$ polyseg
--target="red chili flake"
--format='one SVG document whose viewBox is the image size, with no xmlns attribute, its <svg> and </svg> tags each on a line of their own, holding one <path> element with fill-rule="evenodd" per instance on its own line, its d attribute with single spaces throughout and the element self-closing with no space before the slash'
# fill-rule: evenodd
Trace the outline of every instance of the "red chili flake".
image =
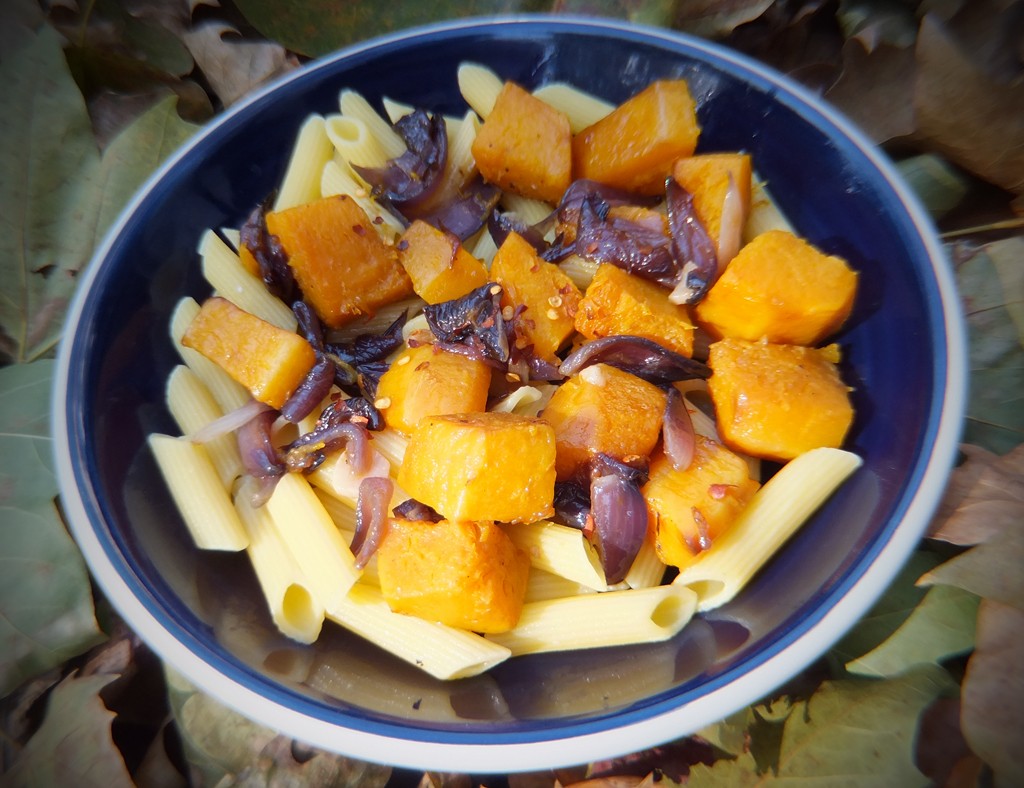
<svg viewBox="0 0 1024 788">
<path fill-rule="evenodd" d="M 535 273 L 539 271 L 540 270 L 540 266 L 539 262 L 536 262 L 531 266 L 530 271 L 531 273 Z"/>
<path fill-rule="evenodd" d="M 586 516 L 582 531 L 585 537 L 590 538 L 594 533 L 596 529 L 596 525 L 593 516 L 589 512 Z"/>
<path fill-rule="evenodd" d="M 708 489 L 708 495 L 715 500 L 721 500 L 729 493 L 730 489 L 735 487 L 737 485 L 716 483 L 709 486 Z"/>
<path fill-rule="evenodd" d="M 414 371 L 419 372 L 427 369 L 430 365 L 430 361 L 423 361 L 415 367 Z"/>
<path fill-rule="evenodd" d="M 359 224 L 355 224 L 352 229 L 355 233 L 360 236 L 364 236 L 366 232 L 366 228 Z"/>
<path fill-rule="evenodd" d="M 482 328 L 489 328 L 494 327 L 495 321 L 493 316 L 489 316 L 484 320 L 480 324 Z"/>
</svg>

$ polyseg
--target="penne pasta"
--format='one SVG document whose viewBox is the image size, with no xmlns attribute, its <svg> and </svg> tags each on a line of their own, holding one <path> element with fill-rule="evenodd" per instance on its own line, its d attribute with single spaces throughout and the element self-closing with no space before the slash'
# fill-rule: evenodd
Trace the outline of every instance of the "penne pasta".
<svg viewBox="0 0 1024 788">
<path fill-rule="evenodd" d="M 359 577 L 360 571 L 356 569 L 352 553 L 338 528 L 304 477 L 294 473 L 286 473 L 278 481 L 272 494 L 265 504 L 275 529 L 286 544 L 304 576 L 316 602 L 328 610 L 336 607 Z"/>
<path fill-rule="evenodd" d="M 401 220 L 379 205 L 370 195 L 365 185 L 354 177 L 347 165 L 340 164 L 336 161 L 329 161 L 324 167 L 321 174 L 320 187 L 323 197 L 346 195 L 355 200 L 371 219 L 385 240 L 391 240 L 405 230 Z"/>
<path fill-rule="evenodd" d="M 643 543 L 624 580 L 626 585 L 630 588 L 647 588 L 660 585 L 665 577 L 666 567 L 658 556 L 652 539 L 648 538 Z"/>
<path fill-rule="evenodd" d="M 201 309 L 199 305 L 192 297 L 185 297 L 179 301 L 172 315 L 171 324 L 171 336 L 174 344 L 184 362 L 198 376 L 215 400 L 224 414 L 244 406 L 251 398 L 250 393 L 240 384 L 232 378 L 219 366 L 194 349 L 185 346 L 180 342 L 189 325 Z"/>
<path fill-rule="evenodd" d="M 372 447 L 389 462 L 393 471 L 397 469 L 402 463 L 408 443 L 408 438 L 397 430 L 389 428 L 372 433 Z"/>
<path fill-rule="evenodd" d="M 406 144 L 399 134 L 394 130 L 390 121 L 380 115 L 360 93 L 346 88 L 339 95 L 339 108 L 343 117 L 357 119 L 364 125 L 368 133 L 377 143 L 386 159 L 395 158 L 406 152 Z"/>
<path fill-rule="evenodd" d="M 524 602 L 532 602 L 578 595 L 598 593 L 594 589 L 555 574 L 533 567 L 530 572 Z"/>
<path fill-rule="evenodd" d="M 282 210 L 313 201 L 321 197 L 319 173 L 332 156 L 335 149 L 326 133 L 324 117 L 312 114 L 301 127 L 274 204 L 274 210 Z"/>
<path fill-rule="evenodd" d="M 538 601 L 525 604 L 517 626 L 504 633 L 487 635 L 488 639 L 509 649 L 513 656 L 552 651 L 562 651 L 668 640 L 679 631 L 692 617 L 696 607 L 697 595 L 685 587 L 667 585 L 650 588 L 632 589 Z"/>
<path fill-rule="evenodd" d="M 795 232 L 794 228 L 772 198 L 764 181 L 755 175 L 752 179 L 752 189 L 750 211 L 742 233 L 742 243 L 747 243 L 757 236 L 769 230 L 778 229 Z"/>
<path fill-rule="evenodd" d="M 516 546 L 528 553 L 533 566 L 575 581 L 590 588 L 600 591 L 607 590 L 607 584 L 598 554 L 579 529 L 544 521 L 514 525 L 506 530 Z"/>
<path fill-rule="evenodd" d="M 682 570 L 672 583 L 694 589 L 699 598 L 698 610 L 702 612 L 716 608 L 729 601 L 739 592 L 761 567 L 847 478 L 862 464 L 860 457 L 846 450 L 819 448 L 805 453 L 790 461 L 756 492 L 732 526 L 691 564 Z"/>
<path fill-rule="evenodd" d="M 446 177 L 456 184 L 464 184 L 475 173 L 477 168 L 475 159 L 472 153 L 472 145 L 477 133 L 479 122 L 474 112 L 467 112 L 462 121 L 454 125 L 448 124 L 450 140 L 446 168 Z"/>
<path fill-rule="evenodd" d="M 503 86 L 503 80 L 494 72 L 480 65 L 469 63 L 464 63 L 458 67 L 457 78 L 460 91 L 467 103 L 484 121 L 492 110 L 498 94 Z"/>
<path fill-rule="evenodd" d="M 569 119 L 571 133 L 576 134 L 609 114 L 614 107 L 611 103 L 586 93 L 577 88 L 566 83 L 557 82 L 544 85 L 534 91 L 534 95 L 565 114 Z"/>
<path fill-rule="evenodd" d="M 198 431 L 224 414 L 207 388 L 193 371 L 185 365 L 178 365 L 171 373 L 168 379 L 166 394 L 168 408 L 183 434 L 187 436 Z M 203 444 L 222 484 L 229 491 L 237 477 L 243 473 L 243 466 L 234 435 L 225 433 Z"/>
<path fill-rule="evenodd" d="M 149 444 L 172 497 L 193 540 L 198 547 L 209 550 L 238 551 L 244 550 L 248 543 L 248 536 L 234 508 L 229 494 L 222 484 L 218 475 L 203 446 L 194 443 L 187 438 L 156 434 L 149 435 Z"/>
<path fill-rule="evenodd" d="M 337 154 L 346 164 L 367 167 L 382 167 L 389 159 L 387 152 L 377 139 L 373 137 L 365 122 L 360 118 L 336 114 L 325 117 L 325 131 Z"/>
<path fill-rule="evenodd" d="M 457 629 L 416 617 L 392 612 L 377 589 L 358 582 L 338 603 L 328 608 L 328 618 L 437 678 L 447 680 L 477 675 L 507 659 L 510 654 L 509 649 L 473 633 Z"/>
<path fill-rule="evenodd" d="M 240 520 L 248 536 L 247 552 L 275 625 L 284 635 L 302 643 L 313 643 L 319 636 L 324 620 L 324 609 L 307 586 L 306 579 L 281 535 L 275 527 L 269 511 L 266 507 L 254 507 L 251 503 L 256 484 L 251 478 L 240 486 L 234 502 Z"/>
<path fill-rule="evenodd" d="M 244 267 L 236 253 L 212 230 L 207 230 L 202 237 L 198 250 L 201 256 L 203 275 L 214 289 L 241 309 L 287 331 L 294 331 L 298 321 L 291 309 L 282 301 L 271 293 L 260 279 L 252 274 Z"/>
<path fill-rule="evenodd" d="M 502 204 L 505 209 L 513 212 L 528 225 L 534 225 L 546 219 L 554 210 L 552 206 L 543 201 L 509 193 L 502 195 Z"/>
</svg>

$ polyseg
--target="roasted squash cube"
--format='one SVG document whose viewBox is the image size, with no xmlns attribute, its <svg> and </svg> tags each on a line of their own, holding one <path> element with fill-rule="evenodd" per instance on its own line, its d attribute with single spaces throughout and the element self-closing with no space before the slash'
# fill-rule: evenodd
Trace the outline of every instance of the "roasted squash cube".
<svg viewBox="0 0 1024 788">
<path fill-rule="evenodd" d="M 741 249 L 696 308 L 696 318 L 714 337 L 728 337 L 755 341 L 763 338 L 772 343 L 814 345 L 839 329 L 851 312 L 857 288 L 857 274 L 839 257 L 826 255 L 804 240 L 785 230 L 771 230 L 758 236 Z"/>
<path fill-rule="evenodd" d="M 676 470 L 662 452 L 658 452 L 651 461 L 649 479 L 642 489 L 654 528 L 655 547 L 659 557 L 665 564 L 681 568 L 690 563 L 731 525 L 760 485 L 749 478 L 747 462 L 722 445 L 701 435 L 697 435 L 693 459 L 686 469 Z"/>
<path fill-rule="evenodd" d="M 487 271 L 482 262 L 465 250 L 457 237 L 449 233 L 444 232 L 421 220 L 416 220 L 410 225 L 397 244 L 399 260 L 411 279 L 414 291 L 430 305 L 459 298 L 488 281 Z"/>
<path fill-rule="evenodd" d="M 396 519 L 391 521 L 389 529 L 376 554 L 381 593 L 393 611 L 409 614 L 451 626 L 482 633 L 499 633 L 515 627 L 520 615 L 525 595 L 530 564 L 528 554 L 516 547 L 500 526 L 492 522 L 454 522 L 445 520 L 437 523 Z"/>
<path fill-rule="evenodd" d="M 515 232 L 509 234 L 496 253 L 491 264 L 490 278 L 503 286 L 502 307 L 526 307 L 514 318 L 515 342 L 520 349 L 532 344 L 535 355 L 546 360 L 553 360 L 556 353 L 574 333 L 574 318 L 581 296 L 580 291 L 568 276 L 557 266 L 540 258 L 533 247 Z"/>
<path fill-rule="evenodd" d="M 411 497 L 432 507 L 446 519 L 464 521 L 532 522 L 552 515 L 555 477 L 555 438 L 551 426 L 542 420 L 507 413 L 484 412 L 424 417 L 412 434 L 398 476 L 398 483 Z"/>
<path fill-rule="evenodd" d="M 514 193 L 556 204 L 572 181 L 572 139 L 568 116 L 535 97 L 513 82 L 506 82 L 496 100 L 492 111 L 479 129 L 472 146 L 472 154 L 484 179 Z"/>
<path fill-rule="evenodd" d="M 395 248 L 385 243 L 364 210 L 348 195 L 338 195 L 267 214 L 266 219 L 268 231 L 279 239 L 288 256 L 288 263 L 304 296 L 327 326 L 338 327 L 362 315 L 372 315 L 379 307 L 413 294 L 412 283 L 399 262 Z"/>
<path fill-rule="evenodd" d="M 655 82 L 619 106 L 609 114 L 575 136 L 573 140 L 573 178 L 585 178 L 644 194 L 661 194 L 676 160 L 694 153 L 700 131 L 696 115 L 696 105 L 684 80 L 664 80 Z"/>
<path fill-rule="evenodd" d="M 718 248 L 724 207 L 731 180 L 735 187 L 735 193 L 739 201 L 737 218 L 740 223 L 735 232 L 740 233 L 750 210 L 752 183 L 751 159 L 750 154 L 738 153 L 713 153 L 696 155 L 680 159 L 674 165 L 673 176 L 677 183 L 693 195 L 694 210 Z"/>
<path fill-rule="evenodd" d="M 693 326 L 687 306 L 672 304 L 668 299 L 668 290 L 656 284 L 631 274 L 613 264 L 606 263 L 600 266 L 579 305 L 574 324 L 577 331 L 588 339 L 619 335 L 640 336 L 656 342 L 669 349 L 688 357 L 693 353 Z"/>
<path fill-rule="evenodd" d="M 708 383 L 717 418 L 718 428 L 724 442 L 740 452 L 772 460 L 785 461 L 817 447 L 840 448 L 854 417 L 848 386 L 842 382 L 837 366 L 841 356 L 838 346 L 833 344 L 821 349 L 729 339 L 711 344 L 708 363 L 712 371 Z"/>
<path fill-rule="evenodd" d="M 316 360 L 314 349 L 303 337 L 267 322 L 220 297 L 212 297 L 206 300 L 182 337 L 182 344 L 195 350 L 216 363 L 251 393 L 254 399 L 279 409 L 311 370 Z"/>
<path fill-rule="evenodd" d="M 404 349 L 381 377 L 377 389 L 377 399 L 387 425 L 409 435 L 424 416 L 482 411 L 486 409 L 491 374 L 490 369 L 484 361 L 435 348 L 432 344 Z"/>
<path fill-rule="evenodd" d="M 604 453 L 618 460 L 649 456 L 657 443 L 663 419 L 666 396 L 658 387 L 629 373 L 605 364 L 596 364 L 582 370 L 559 386 L 541 415 L 554 428 L 557 450 L 556 470 L 558 480 L 567 480 L 596 453 Z"/>
</svg>

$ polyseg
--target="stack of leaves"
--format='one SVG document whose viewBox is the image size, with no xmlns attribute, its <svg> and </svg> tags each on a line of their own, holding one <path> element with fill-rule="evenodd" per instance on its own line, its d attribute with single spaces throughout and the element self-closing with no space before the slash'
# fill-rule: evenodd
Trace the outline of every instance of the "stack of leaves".
<svg viewBox="0 0 1024 788">
<path fill-rule="evenodd" d="M 0 330 L 0 754 L 0 784 L 79 785 L 83 774 L 104 785 L 340 785 L 508 786 L 689 784 L 739 786 L 812 779 L 824 784 L 1024 785 L 1024 753 L 1016 740 L 1024 725 L 1024 447 L 1024 133 L 1024 3 L 1014 0 L 486 0 L 426 4 L 297 0 L 284 15 L 273 0 L 103 0 L 11 0 L 0 5 Z M 963 458 L 930 534 L 874 609 L 821 660 L 776 693 L 693 736 L 620 759 L 551 772 L 482 779 L 466 775 L 414 774 L 314 751 L 241 718 L 166 670 L 91 588 L 85 567 L 61 520 L 50 453 L 48 406 L 55 351 L 70 296 L 97 243 L 139 184 L 202 123 L 272 77 L 353 41 L 415 24 L 471 14 L 526 12 L 595 13 L 667 27 L 718 40 L 782 69 L 841 108 L 896 160 L 946 235 L 965 306 L 973 371 Z"/>
</svg>

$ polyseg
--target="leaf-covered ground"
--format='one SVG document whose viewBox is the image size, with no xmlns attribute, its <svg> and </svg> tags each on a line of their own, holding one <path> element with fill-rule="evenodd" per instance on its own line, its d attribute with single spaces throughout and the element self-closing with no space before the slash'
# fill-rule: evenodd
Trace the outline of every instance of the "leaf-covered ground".
<svg viewBox="0 0 1024 788">
<path fill-rule="evenodd" d="M 436 3 L 296 0 L 283 15 L 276 0 L 7 0 L 0 10 L 0 488 L 0 785 L 204 786 L 335 785 L 513 786 L 754 785 L 758 784 L 1024 786 L 1024 586 L 1024 82 L 1024 1 L 1009 0 L 468 0 Z M 874 609 L 819 662 L 760 703 L 685 739 L 620 759 L 546 773 L 482 778 L 453 774 L 413 774 L 311 750 L 240 718 L 165 669 L 91 588 L 83 562 L 62 523 L 50 458 L 48 399 L 53 356 L 69 298 L 95 244 L 134 190 L 195 128 L 263 82 L 344 44 L 406 26 L 456 16 L 509 12 L 594 13 L 682 30 L 723 42 L 789 73 L 839 106 L 895 159 L 943 231 L 960 286 L 970 334 L 972 384 L 962 459 L 928 537 Z"/>
</svg>

